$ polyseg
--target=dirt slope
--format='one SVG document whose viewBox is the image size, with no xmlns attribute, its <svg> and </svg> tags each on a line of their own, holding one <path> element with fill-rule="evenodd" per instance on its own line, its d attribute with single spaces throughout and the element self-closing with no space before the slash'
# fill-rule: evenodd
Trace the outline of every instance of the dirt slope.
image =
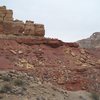
<svg viewBox="0 0 100 100">
<path fill-rule="evenodd" d="M 0 69 L 3 70 L 14 69 L 12 70 L 30 71 L 31 74 L 33 74 L 41 79 L 41 81 L 51 82 L 52 84 L 57 85 L 62 88 L 64 89 L 71 90 L 81 90 L 94 91 L 100 93 L 100 77 L 99 79 L 100 73 L 100 62 L 91 52 L 90 54 L 88 50 L 82 49 L 80 48 L 70 43 L 65 43 L 61 46 L 59 46 L 55 47 L 50 44 L 49 45 L 41 43 L 39 44 L 34 44 L 32 39 L 32 41 L 33 42 L 30 41 L 29 46 L 26 38 L 25 40 L 27 43 L 27 44 L 23 42 L 18 42 L 18 40 L 10 39 L 0 39 Z M 31 40 L 31 39 L 27 39 L 30 40 Z M 30 44 L 31 42 L 31 46 Z"/>
</svg>

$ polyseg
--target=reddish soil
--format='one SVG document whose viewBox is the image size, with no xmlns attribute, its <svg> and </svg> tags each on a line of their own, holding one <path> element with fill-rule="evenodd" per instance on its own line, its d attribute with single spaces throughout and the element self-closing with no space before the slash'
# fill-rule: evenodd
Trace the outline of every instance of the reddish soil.
<svg viewBox="0 0 100 100">
<path fill-rule="evenodd" d="M 43 82 L 45 81 L 50 82 L 55 85 L 57 85 L 62 88 L 64 89 L 76 91 L 74 90 L 81 90 L 94 91 L 100 93 L 100 62 L 98 62 L 100 58 L 99 59 L 100 55 L 99 50 L 96 54 L 92 51 L 90 52 L 89 50 L 81 49 L 79 48 L 77 44 L 73 43 L 64 43 L 60 41 L 56 41 L 50 42 L 50 40 L 46 39 L 46 42 L 40 42 L 37 44 L 35 39 L 35 41 L 31 39 L 21 40 L 23 39 L 19 40 L 18 39 L 14 40 L 0 39 L 0 69 L 2 70 L 6 70 L 10 69 L 24 71 L 30 71 L 31 74 L 40 78 Z M 97 56 L 98 54 L 98 58 Z"/>
</svg>

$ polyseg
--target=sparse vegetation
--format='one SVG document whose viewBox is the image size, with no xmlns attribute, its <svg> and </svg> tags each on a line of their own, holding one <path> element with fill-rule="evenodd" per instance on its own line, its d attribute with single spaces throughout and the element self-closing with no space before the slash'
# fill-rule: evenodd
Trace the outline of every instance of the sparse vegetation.
<svg viewBox="0 0 100 100">
<path fill-rule="evenodd" d="M 93 100 L 100 100 L 100 99 L 99 95 L 98 95 L 94 93 L 92 93 L 92 96 Z"/>
<path fill-rule="evenodd" d="M 37 97 L 36 100 L 45 100 L 45 98 L 41 96 L 42 97 Z"/>
<path fill-rule="evenodd" d="M 8 75 L 5 75 L 1 76 L 1 79 L 5 81 L 11 81 L 11 77 L 8 76 Z"/>
<path fill-rule="evenodd" d="M 23 80 L 19 79 L 15 79 L 14 81 L 14 85 L 17 86 L 23 86 L 24 84 Z"/>
<path fill-rule="evenodd" d="M 0 89 L 0 93 L 7 93 L 12 91 L 12 89 L 11 85 L 7 84 L 5 84 L 1 86 Z"/>
</svg>

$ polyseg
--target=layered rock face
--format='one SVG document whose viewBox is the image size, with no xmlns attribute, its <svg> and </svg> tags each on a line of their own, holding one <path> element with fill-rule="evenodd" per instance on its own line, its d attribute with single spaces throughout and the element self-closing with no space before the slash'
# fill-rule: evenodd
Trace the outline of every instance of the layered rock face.
<svg viewBox="0 0 100 100">
<path fill-rule="evenodd" d="M 12 35 L 23 36 L 21 35 L 27 36 L 25 35 L 30 36 L 35 36 L 44 37 L 45 33 L 44 25 L 42 24 L 36 24 L 32 21 L 27 21 L 24 23 L 23 21 L 17 20 L 13 20 L 13 11 L 11 10 L 6 9 L 6 8 L 7 7 L 3 6 L 1 7 L 0 8 L 0 34 L 7 35 Z"/>
<path fill-rule="evenodd" d="M 70 47 L 78 47 L 78 44 L 74 43 L 65 43 L 60 40 L 56 39 L 45 38 L 45 36 L 44 38 L 45 32 L 44 25 L 42 24 L 37 24 L 33 22 L 35 21 L 30 21 L 30 20 L 25 22 L 25 24 L 23 21 L 17 20 L 13 20 L 13 11 L 11 10 L 6 9 L 6 8 L 7 7 L 3 6 L 1 7 L 0 8 L 0 38 L 7 39 L 13 39 L 17 41 L 18 43 L 22 44 L 22 43 L 30 45 L 34 45 L 37 44 L 35 45 L 39 44 L 37 45 L 43 44 L 47 45 L 51 47 L 56 48 L 60 46 L 66 45 Z"/>
<path fill-rule="evenodd" d="M 78 42 L 80 46 L 80 47 L 85 48 L 100 48 L 100 32 L 96 32 L 92 34 L 89 38 L 78 41 Z"/>
</svg>

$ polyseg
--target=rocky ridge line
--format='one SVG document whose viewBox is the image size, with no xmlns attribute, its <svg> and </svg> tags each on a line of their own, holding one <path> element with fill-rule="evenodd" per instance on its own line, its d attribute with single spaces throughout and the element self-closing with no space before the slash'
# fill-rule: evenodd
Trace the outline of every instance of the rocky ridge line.
<svg viewBox="0 0 100 100">
<path fill-rule="evenodd" d="M 93 48 L 97 49 L 100 48 L 100 32 L 96 32 L 92 34 L 89 38 L 78 41 L 78 42 L 80 46 L 80 47 L 85 48 L 93 49 Z"/>
</svg>

